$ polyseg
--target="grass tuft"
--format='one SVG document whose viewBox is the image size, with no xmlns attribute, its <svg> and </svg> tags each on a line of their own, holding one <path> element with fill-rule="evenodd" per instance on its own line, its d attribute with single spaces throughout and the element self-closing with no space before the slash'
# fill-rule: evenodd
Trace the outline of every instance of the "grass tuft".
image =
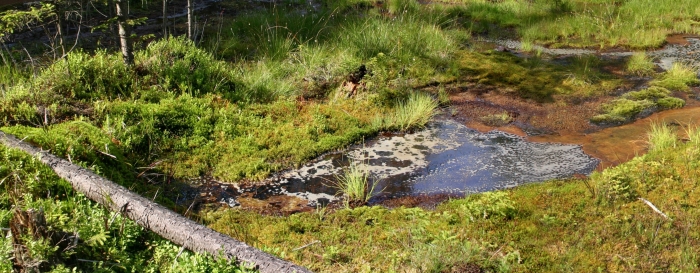
<svg viewBox="0 0 700 273">
<path fill-rule="evenodd" d="M 342 175 L 335 175 L 336 181 L 332 183 L 332 186 L 338 189 L 340 194 L 342 194 L 344 201 L 346 207 L 354 207 L 358 205 L 364 205 L 369 201 L 371 197 L 375 195 L 374 191 L 379 181 L 370 181 L 370 172 L 366 169 L 362 168 L 361 164 L 354 160 L 350 160 L 350 166 L 345 169 Z"/>
<path fill-rule="evenodd" d="M 666 124 L 652 123 L 648 135 L 649 151 L 663 151 L 663 150 L 676 147 L 677 141 L 676 134 L 672 128 Z"/>
<path fill-rule="evenodd" d="M 626 68 L 628 72 L 640 76 L 648 76 L 653 74 L 654 72 L 655 65 L 649 57 L 643 52 L 638 52 L 631 56 L 627 63 Z"/>
<path fill-rule="evenodd" d="M 390 119 L 388 128 L 394 129 L 402 131 L 406 131 L 411 129 L 422 128 L 426 125 L 435 114 L 435 111 L 438 106 L 438 102 L 429 95 L 421 93 L 412 93 L 406 101 L 402 102 L 396 107 L 394 115 L 388 119 Z"/>
<path fill-rule="evenodd" d="M 674 63 L 671 69 L 662 74 L 660 78 L 656 80 L 651 82 L 652 85 L 658 86 L 666 88 L 670 90 L 687 91 L 689 90 L 689 86 L 700 84 L 700 80 L 698 78 L 698 71 L 690 66 L 679 63 Z"/>
</svg>

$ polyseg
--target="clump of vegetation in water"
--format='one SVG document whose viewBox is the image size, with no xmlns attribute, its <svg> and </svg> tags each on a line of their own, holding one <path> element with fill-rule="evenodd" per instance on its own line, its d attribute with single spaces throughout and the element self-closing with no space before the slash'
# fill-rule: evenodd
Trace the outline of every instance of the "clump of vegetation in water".
<svg viewBox="0 0 700 273">
<path fill-rule="evenodd" d="M 600 123 L 617 124 L 631 121 L 643 113 L 650 114 L 655 111 L 660 109 L 664 110 L 669 109 L 681 108 L 685 105 L 685 101 L 671 96 L 671 91 L 665 88 L 656 86 L 653 86 L 646 89 L 626 93 L 622 97 L 602 106 L 604 114 L 597 115 L 591 118 L 592 122 Z"/>
<path fill-rule="evenodd" d="M 471 264 L 487 272 L 532 272 L 604 268 L 617 271 L 697 271 L 700 258 L 692 250 L 700 247 L 700 232 L 692 228 L 700 217 L 700 211 L 693 206 L 700 200 L 698 191 L 700 150 L 699 145 L 677 141 L 676 145 L 661 149 L 651 149 L 649 153 L 586 178 L 531 184 L 499 192 L 476 194 L 450 200 L 431 210 L 404 207 L 388 209 L 379 206 L 337 210 L 330 214 L 303 213 L 284 218 L 260 215 L 239 210 L 215 210 L 201 214 L 210 226 L 260 247 L 275 249 L 275 253 L 317 271 L 397 271 L 421 269 L 427 272 L 445 272 Z M 656 212 L 639 198 L 649 201 L 669 219 Z M 323 242 L 298 250 L 293 250 L 315 240 Z M 329 257 L 323 260 L 315 255 Z M 614 252 L 600 249 L 617 249 Z"/>
<path fill-rule="evenodd" d="M 648 57 L 646 53 L 640 52 L 632 55 L 627 62 L 626 68 L 627 72 L 640 76 L 651 76 L 654 72 L 655 65 L 652 60 Z"/>
<path fill-rule="evenodd" d="M 508 113 L 504 111 L 504 112 L 496 114 L 492 114 L 481 117 L 480 119 L 483 123 L 487 125 L 496 127 L 506 125 L 511 122 L 513 121 L 513 119 Z"/>
<path fill-rule="evenodd" d="M 345 168 L 342 175 L 336 175 L 335 177 L 336 181 L 332 182 L 332 186 L 335 187 L 342 196 L 345 206 L 349 208 L 364 205 L 376 194 L 375 189 L 379 181 L 378 180 L 372 181 L 373 180 L 370 175 L 369 170 L 363 169 L 361 163 L 351 160 L 349 167 Z"/>
<path fill-rule="evenodd" d="M 67 182 L 57 177 L 50 168 L 26 153 L 0 145 L 0 175 L 2 182 L 0 186 L 0 227 L 7 228 L 16 210 L 26 210 L 42 211 L 46 219 L 46 228 L 50 234 L 63 234 L 60 241 L 55 241 L 50 238 L 37 238 L 27 234 L 21 239 L 29 256 L 24 257 L 25 265 L 34 263 L 37 268 L 52 272 L 219 272 L 255 272 L 230 263 L 224 259 L 216 260 L 212 257 L 193 253 L 177 246 L 139 226 L 119 213 L 107 211 L 81 194 L 75 192 Z M 0 272 L 13 272 L 13 248 L 18 247 L 13 240 L 13 235 L 0 237 Z"/>
<path fill-rule="evenodd" d="M 698 79 L 698 73 L 697 69 L 691 67 L 680 63 L 674 63 L 670 69 L 662 74 L 659 78 L 651 82 L 652 85 L 663 87 L 671 90 L 684 91 L 688 91 L 690 86 L 696 85 L 700 84 L 700 79 Z"/>
</svg>

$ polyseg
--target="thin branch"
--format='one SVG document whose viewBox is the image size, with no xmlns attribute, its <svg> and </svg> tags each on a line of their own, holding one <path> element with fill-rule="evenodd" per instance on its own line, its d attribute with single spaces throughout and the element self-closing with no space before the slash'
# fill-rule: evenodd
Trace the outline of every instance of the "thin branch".
<svg viewBox="0 0 700 273">
<path fill-rule="evenodd" d="M 308 247 L 319 243 L 322 241 L 317 240 L 312 242 L 297 248 L 296 248 L 291 251 L 297 251 Z"/>
<path fill-rule="evenodd" d="M 669 217 L 657 208 L 654 204 L 649 201 L 645 199 L 640 197 L 639 200 L 643 201 L 646 205 L 647 205 L 655 212 L 662 216 L 666 219 L 669 219 Z"/>
</svg>

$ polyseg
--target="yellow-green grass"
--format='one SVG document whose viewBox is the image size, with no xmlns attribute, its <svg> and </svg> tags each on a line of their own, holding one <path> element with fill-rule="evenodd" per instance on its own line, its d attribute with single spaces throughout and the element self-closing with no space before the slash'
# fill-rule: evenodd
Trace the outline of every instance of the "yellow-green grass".
<svg viewBox="0 0 700 273">
<path fill-rule="evenodd" d="M 525 99 L 530 99 L 540 102 L 551 102 L 557 99 L 572 100 L 601 96 L 609 93 L 622 83 L 622 80 L 600 69 L 601 61 L 592 56 L 581 56 L 571 57 L 568 64 L 563 65 L 548 63 L 539 57 L 519 58 L 509 53 L 495 52 L 486 52 L 482 53 L 464 50 L 457 53 L 460 68 L 469 81 L 500 87 L 498 92 L 509 93 Z"/>
<path fill-rule="evenodd" d="M 505 0 L 501 1 L 471 0 L 448 0 L 443 2 L 463 4 L 462 13 L 473 21 L 468 23 L 475 32 L 489 31 L 492 27 L 488 24 L 497 24 L 503 27 L 514 27 L 523 41 L 554 46 L 591 47 L 604 48 L 625 47 L 642 49 L 658 47 L 663 44 L 667 35 L 677 33 L 689 33 L 700 34 L 700 27 L 697 23 L 697 15 L 700 11 L 700 2 L 692 0 L 664 0 L 658 1 L 648 0 L 610 1 L 580 0 L 534 1 Z"/>
<path fill-rule="evenodd" d="M 627 72 L 640 76 L 648 76 L 653 74 L 654 72 L 655 65 L 651 59 L 644 52 L 640 52 L 632 55 L 628 60 L 626 68 Z"/>
<path fill-rule="evenodd" d="M 463 199 L 455 199 L 440 205 L 434 210 L 415 208 L 386 209 L 378 206 L 339 210 L 333 213 L 303 213 L 284 218 L 263 216 L 239 210 L 222 209 L 208 212 L 201 215 L 211 227 L 320 272 L 449 272 L 450 268 L 465 263 L 476 263 L 489 272 L 592 272 L 694 272 L 700 267 L 700 256 L 693 250 L 700 247 L 700 232 L 695 228 L 700 218 L 700 193 L 695 190 L 700 184 L 700 146 L 678 143 L 665 149 L 652 149 L 650 153 L 618 166 L 593 175 L 590 180 L 561 180 L 527 185 L 501 192 L 471 195 Z M 646 199 L 669 218 L 667 219 L 638 198 Z M 321 242 L 302 249 L 295 249 L 315 241 Z"/>
<path fill-rule="evenodd" d="M 671 90 L 684 91 L 688 91 L 690 86 L 696 85 L 700 84 L 700 79 L 698 79 L 698 69 L 681 63 L 674 63 L 671 68 L 658 77 L 659 78 L 651 82 L 652 85 L 660 86 Z"/>
<path fill-rule="evenodd" d="M 378 181 L 374 181 L 367 169 L 363 169 L 362 162 L 353 160 L 351 160 L 350 165 L 344 169 L 343 174 L 334 176 L 336 180 L 331 182 L 331 186 L 336 188 L 344 201 L 345 206 L 349 208 L 353 204 L 357 204 L 362 205 L 366 203 L 376 194 L 375 189 Z"/>
</svg>

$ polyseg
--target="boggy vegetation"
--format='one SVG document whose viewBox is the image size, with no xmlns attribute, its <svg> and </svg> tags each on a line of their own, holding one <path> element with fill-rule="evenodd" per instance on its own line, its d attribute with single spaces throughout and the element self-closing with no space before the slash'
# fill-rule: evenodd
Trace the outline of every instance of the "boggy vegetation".
<svg viewBox="0 0 700 273">
<path fill-rule="evenodd" d="M 694 227 L 700 215 L 696 205 L 700 197 L 697 193 L 700 158 L 699 129 L 693 126 L 680 128 L 660 124 L 653 126 L 649 136 L 649 152 L 621 165 L 594 174 L 589 178 L 553 181 L 523 186 L 509 190 L 477 194 L 448 201 L 431 210 L 404 207 L 389 209 L 379 206 L 344 209 L 330 213 L 323 209 L 282 218 L 235 210 L 213 210 L 201 215 L 212 227 L 283 257 L 322 272 L 455 272 L 475 265 L 486 272 L 550 272 L 573 271 L 630 272 L 696 272 L 700 266 L 700 258 L 693 249 L 700 247 L 700 235 Z M 656 212 L 641 199 L 648 201 L 662 213 Z M 678 140 L 676 130 L 683 136 L 684 141 Z M 314 242 L 310 247 L 298 248 Z"/>
<path fill-rule="evenodd" d="M 477 86 L 526 103 L 567 105 L 613 96 L 624 80 L 600 67 L 606 64 L 595 56 L 576 56 L 557 63 L 538 55 L 521 56 L 482 48 L 470 38 L 471 34 L 512 35 L 511 29 L 526 43 L 538 43 L 552 46 L 645 48 L 658 46 L 669 32 L 699 33 L 693 12 L 700 8 L 694 0 L 668 4 L 638 0 L 608 2 L 576 0 L 566 1 L 454 1 L 424 6 L 413 0 L 350 0 L 322 2 L 316 9 L 294 1 L 288 6 L 254 7 L 217 23 L 196 43 L 182 38 L 164 37 L 136 51 L 134 65 L 128 68 L 112 50 L 76 51 L 41 67 L 1 66 L 0 128 L 180 211 L 190 212 L 167 195 L 172 182 L 207 175 L 226 182 L 259 181 L 276 171 L 291 168 L 330 150 L 339 149 L 383 131 L 406 131 L 424 127 L 439 105 L 449 105 L 449 87 Z M 699 247 L 692 227 L 697 216 L 693 187 L 697 184 L 697 129 L 688 129 L 688 144 L 668 137 L 652 137 L 650 153 L 622 166 L 594 175 L 592 180 L 556 181 L 505 191 L 473 195 L 441 204 L 435 209 L 365 207 L 332 211 L 325 208 L 284 218 L 259 215 L 241 210 L 206 208 L 197 215 L 210 226 L 260 248 L 319 271 L 393 271 L 444 272 L 470 269 L 502 272 L 563 271 L 694 271 L 699 259 L 689 250 Z M 28 156 L 2 147 L 0 224 L 7 227 L 12 207 L 44 209 L 50 229 L 78 234 L 84 241 L 68 251 L 44 241 L 26 241 L 38 263 L 48 261 L 56 272 L 80 271 L 165 271 L 230 272 L 234 266 L 185 252 L 178 257 L 177 248 L 115 214 L 106 212 L 79 195 Z M 691 70 L 680 65 L 665 73 L 655 73 L 645 58 L 635 56 L 626 73 L 656 78 L 648 88 L 627 94 L 602 107 L 607 121 L 627 121 L 648 109 L 678 108 L 685 104 L 673 94 L 698 83 Z M 487 123 L 507 124 L 516 118 L 505 110 L 480 118 Z M 650 200 L 672 219 L 662 219 L 636 198 Z M 8 258 L 11 241 L 5 237 L 1 254 Z M 367 189 L 360 189 L 358 199 L 368 200 Z M 13 50 L 12 58 L 22 59 L 21 51 Z M 657 127 L 657 136 L 669 127 Z M 659 18 L 647 25 L 646 18 Z"/>
<path fill-rule="evenodd" d="M 217 261 L 211 257 L 184 250 L 138 225 L 117 212 L 110 212 L 73 190 L 68 182 L 59 178 L 50 168 L 26 153 L 0 145 L 0 178 L 2 190 L 0 197 L 0 226 L 9 228 L 11 219 L 19 211 L 41 211 L 45 217 L 48 236 L 44 238 L 29 233 L 8 235 L 7 231 L 0 239 L 0 272 L 13 272 L 13 263 L 18 259 L 17 248 L 23 248 L 25 253 L 24 262 L 27 272 L 52 272 L 56 273 L 71 272 L 253 272 L 253 270 L 230 263 L 223 259 Z M 15 237 L 22 241 L 15 242 Z"/>
</svg>

